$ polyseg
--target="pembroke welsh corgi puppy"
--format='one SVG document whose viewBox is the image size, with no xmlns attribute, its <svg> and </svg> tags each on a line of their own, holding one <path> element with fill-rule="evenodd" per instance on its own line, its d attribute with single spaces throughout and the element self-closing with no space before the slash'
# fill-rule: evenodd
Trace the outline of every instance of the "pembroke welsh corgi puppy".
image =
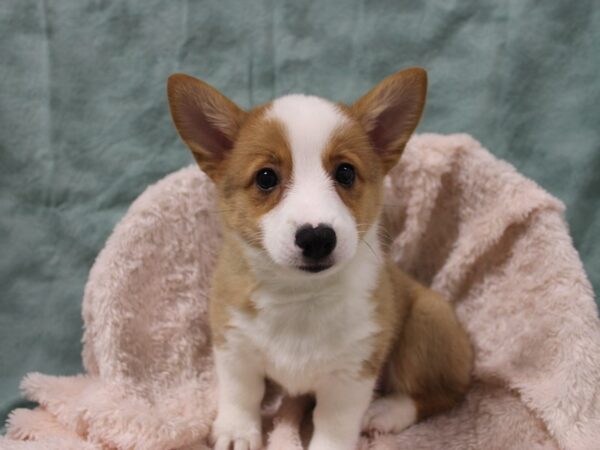
<svg viewBox="0 0 600 450">
<path fill-rule="evenodd" d="M 426 95 L 427 78 L 424 69 L 412 68 L 388 77 L 352 105 L 344 105 L 313 96 L 287 95 L 246 112 L 203 81 L 179 73 L 168 79 L 169 106 L 176 127 L 201 169 L 215 182 L 224 236 L 213 278 L 209 309 L 218 385 L 218 413 L 211 432 L 216 450 L 254 450 L 262 447 L 260 408 L 267 378 L 273 380 L 291 395 L 310 393 L 315 395 L 314 428 L 309 450 L 352 450 L 362 431 L 397 432 L 426 417 L 448 409 L 460 401 L 468 388 L 473 354 L 466 335 L 447 301 L 406 275 L 387 258 L 380 234 L 384 176 L 397 162 L 422 113 Z M 373 400 L 377 380 L 380 394 Z"/>
</svg>

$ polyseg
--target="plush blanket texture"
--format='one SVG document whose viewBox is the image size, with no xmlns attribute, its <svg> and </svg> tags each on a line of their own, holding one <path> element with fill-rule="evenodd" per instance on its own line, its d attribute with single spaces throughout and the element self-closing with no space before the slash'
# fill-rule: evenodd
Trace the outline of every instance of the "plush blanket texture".
<svg viewBox="0 0 600 450">
<path fill-rule="evenodd" d="M 600 326 L 591 288 L 565 226 L 562 204 L 504 162 L 496 159 L 468 135 L 430 135 L 414 136 L 386 184 L 385 221 L 393 258 L 400 267 L 448 297 L 473 340 L 476 356 L 473 386 L 464 403 L 453 410 L 416 425 L 397 435 L 382 435 L 360 441 L 362 448 L 382 449 L 595 449 L 600 444 Z M 98 256 L 86 286 L 83 310 L 85 325 L 83 358 L 87 374 L 73 377 L 56 377 L 33 373 L 22 382 L 26 397 L 41 404 L 36 410 L 17 409 L 10 416 L 7 439 L 0 438 L 0 449 L 153 449 L 157 450 L 203 448 L 215 411 L 216 380 L 213 370 L 206 314 L 206 291 L 220 237 L 212 184 L 194 165 L 174 173 L 151 187 L 135 201 Z M 287 399 L 274 392 L 265 404 L 265 429 L 269 449 L 299 450 L 310 434 L 310 418 L 307 399 Z"/>
</svg>

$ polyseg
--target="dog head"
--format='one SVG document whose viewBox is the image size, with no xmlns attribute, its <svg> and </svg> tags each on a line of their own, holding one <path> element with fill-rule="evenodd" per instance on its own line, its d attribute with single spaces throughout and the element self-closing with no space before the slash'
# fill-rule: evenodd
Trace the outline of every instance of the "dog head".
<svg viewBox="0 0 600 450">
<path fill-rule="evenodd" d="M 224 226 L 239 239 L 255 261 L 294 273 L 330 273 L 354 257 L 363 238 L 377 221 L 381 208 L 384 176 L 397 162 L 423 111 L 427 84 L 426 72 L 418 67 L 399 72 L 387 78 L 349 107 L 312 96 L 288 95 L 248 111 L 244 111 L 208 84 L 184 74 L 171 75 L 168 82 L 169 105 L 176 128 L 201 168 L 217 185 Z"/>
</svg>

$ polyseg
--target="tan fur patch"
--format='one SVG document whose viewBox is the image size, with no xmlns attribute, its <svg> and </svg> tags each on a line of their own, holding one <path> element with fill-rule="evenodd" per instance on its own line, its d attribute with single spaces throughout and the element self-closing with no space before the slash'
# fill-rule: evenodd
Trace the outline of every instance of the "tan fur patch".
<svg viewBox="0 0 600 450">
<path fill-rule="evenodd" d="M 224 173 L 218 183 L 220 195 L 220 206 L 224 223 L 229 230 L 234 230 L 250 245 L 260 247 L 260 218 L 278 204 L 289 184 L 292 172 L 292 156 L 283 126 L 275 120 L 265 117 L 266 105 L 251 112 L 248 119 L 242 127 L 232 153 L 225 163 Z M 255 182 L 256 173 L 262 168 L 269 168 L 275 171 L 279 179 L 279 183 L 271 192 L 265 192 L 259 189 Z"/>
<path fill-rule="evenodd" d="M 359 234 L 361 238 L 375 221 L 381 209 L 382 193 L 383 168 L 378 158 L 374 158 L 372 148 L 364 132 L 358 123 L 353 121 L 349 124 L 339 128 L 334 131 L 323 154 L 322 161 L 325 169 L 335 180 L 335 172 L 338 166 L 343 163 L 349 163 L 355 168 L 356 178 L 353 186 L 347 187 L 336 184 L 338 194 L 353 215 L 358 226 Z"/>
<path fill-rule="evenodd" d="M 402 301 L 394 305 L 394 287 L 388 272 L 388 268 L 385 264 L 380 271 L 377 287 L 369 299 L 374 303 L 375 311 L 375 320 L 381 330 L 372 337 L 373 351 L 370 358 L 364 361 L 361 369 L 360 376 L 364 378 L 370 378 L 377 377 L 381 370 L 390 351 L 391 346 L 395 339 L 396 333 L 402 322 L 403 313 L 402 309 L 407 302 Z"/>
<path fill-rule="evenodd" d="M 230 309 L 233 308 L 251 315 L 256 315 L 256 310 L 250 299 L 252 293 L 256 288 L 256 283 L 252 275 L 245 258 L 240 257 L 243 251 L 233 237 L 226 233 L 213 278 L 210 294 L 209 313 L 213 345 L 220 347 L 226 343 L 225 335 L 230 324 Z"/>
</svg>

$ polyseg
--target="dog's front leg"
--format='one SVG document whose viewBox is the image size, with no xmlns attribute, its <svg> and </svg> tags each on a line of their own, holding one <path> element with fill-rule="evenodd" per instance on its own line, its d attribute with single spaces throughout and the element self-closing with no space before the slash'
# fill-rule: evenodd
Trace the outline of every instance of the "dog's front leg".
<svg viewBox="0 0 600 450">
<path fill-rule="evenodd" d="M 215 349 L 215 360 L 218 382 L 218 410 L 217 417 L 213 425 L 212 434 L 215 450 L 228 450 L 232 448 L 243 450 L 257 450 L 262 448 L 262 441 L 260 408 L 265 389 L 264 376 L 255 360 L 247 353 Z"/>
<path fill-rule="evenodd" d="M 375 383 L 375 379 L 344 379 L 332 378 L 318 387 L 316 391 L 316 405 L 313 415 L 314 431 L 309 450 L 354 450 L 358 440 L 361 427 L 361 420 L 371 400 Z"/>
</svg>

